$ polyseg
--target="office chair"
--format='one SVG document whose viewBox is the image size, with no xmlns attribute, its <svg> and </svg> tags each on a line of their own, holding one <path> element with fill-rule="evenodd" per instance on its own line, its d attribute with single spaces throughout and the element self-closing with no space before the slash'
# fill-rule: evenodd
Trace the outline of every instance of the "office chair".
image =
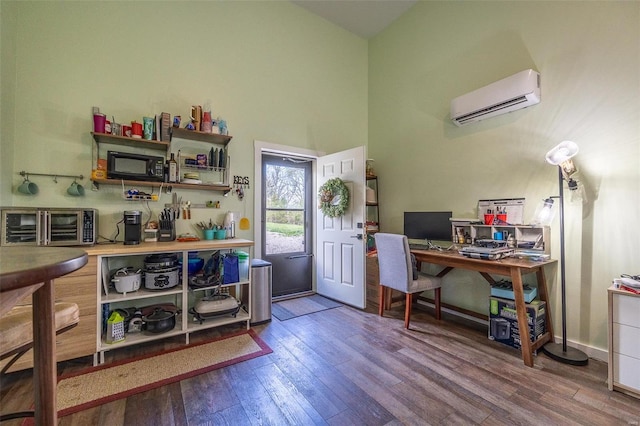
<svg viewBox="0 0 640 426">
<path fill-rule="evenodd" d="M 378 258 L 380 279 L 379 304 L 379 315 L 383 317 L 384 305 L 387 288 L 395 289 L 406 294 L 405 309 L 405 320 L 404 325 L 407 330 L 409 327 L 413 294 L 420 293 L 427 290 L 435 290 L 435 298 L 436 319 L 441 319 L 440 298 L 441 278 L 429 275 L 416 270 L 414 271 L 407 237 L 403 235 L 383 233 L 375 233 L 375 239 Z"/>
<path fill-rule="evenodd" d="M 17 305 L 0 318 L 0 361 L 13 356 L 4 366 L 0 372 L 0 379 L 4 378 L 5 374 L 8 370 L 18 359 L 32 348 L 33 344 L 33 328 L 32 305 Z M 60 334 L 69 330 L 76 326 L 79 321 L 79 309 L 77 303 L 57 302 L 55 305 L 55 313 L 56 335 Z M 34 417 L 34 411 L 21 411 L 23 412 L 9 413 L 0 415 L 0 422 L 23 417 Z"/>
</svg>

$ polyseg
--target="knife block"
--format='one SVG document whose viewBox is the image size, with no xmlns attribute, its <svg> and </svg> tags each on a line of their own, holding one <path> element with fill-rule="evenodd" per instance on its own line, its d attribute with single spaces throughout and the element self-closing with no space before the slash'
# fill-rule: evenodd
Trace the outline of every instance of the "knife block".
<svg viewBox="0 0 640 426">
<path fill-rule="evenodd" d="M 158 241 L 160 242 L 164 242 L 173 241 L 176 239 L 175 226 L 174 222 L 171 222 L 171 227 L 169 228 L 160 228 L 159 230 L 158 237 Z"/>
</svg>

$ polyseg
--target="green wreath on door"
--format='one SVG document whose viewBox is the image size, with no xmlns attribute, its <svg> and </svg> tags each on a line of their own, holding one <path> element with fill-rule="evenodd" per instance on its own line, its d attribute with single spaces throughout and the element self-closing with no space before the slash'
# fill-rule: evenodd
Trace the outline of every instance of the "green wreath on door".
<svg viewBox="0 0 640 426">
<path fill-rule="evenodd" d="M 318 194 L 320 201 L 319 208 L 325 216 L 332 217 L 332 218 L 342 216 L 346 212 L 349 202 L 349 190 L 343 181 L 339 178 L 334 178 L 329 180 L 319 188 L 319 192 Z"/>
</svg>

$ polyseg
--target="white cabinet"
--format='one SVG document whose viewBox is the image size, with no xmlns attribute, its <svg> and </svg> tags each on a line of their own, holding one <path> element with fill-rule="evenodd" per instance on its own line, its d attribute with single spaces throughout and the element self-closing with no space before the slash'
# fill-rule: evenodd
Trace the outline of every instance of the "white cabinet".
<svg viewBox="0 0 640 426">
<path fill-rule="evenodd" d="M 609 347 L 608 384 L 609 390 L 616 390 L 640 398 L 640 295 L 617 289 L 613 286 L 608 289 L 609 311 Z"/>
<path fill-rule="evenodd" d="M 124 246 L 98 254 L 97 289 L 97 307 L 96 336 L 97 352 L 93 363 L 104 363 L 104 352 L 111 350 L 178 335 L 185 335 L 185 344 L 189 344 L 189 334 L 204 329 L 235 323 L 245 323 L 247 330 L 250 326 L 250 313 L 251 273 L 246 277 L 240 277 L 240 281 L 221 284 L 220 289 L 223 293 L 227 292 L 239 299 L 245 297 L 238 313 L 234 315 L 222 315 L 202 321 L 197 321 L 189 311 L 201 298 L 206 296 L 218 286 L 192 288 L 188 285 L 189 281 L 188 262 L 189 254 L 197 252 L 199 257 L 206 261 L 216 251 L 223 253 L 242 251 L 250 255 L 247 261 L 251 264 L 252 241 L 239 239 L 212 241 L 153 243 L 144 243 L 138 246 Z M 114 309 L 136 308 L 165 303 L 175 304 L 179 310 L 174 328 L 169 331 L 155 334 L 145 331 L 126 334 L 125 339 L 114 343 L 107 343 L 104 331 L 106 316 Z M 119 293 L 108 285 L 111 272 L 124 267 L 143 268 L 145 258 L 150 255 L 175 254 L 182 263 L 180 284 L 162 291 L 146 289 L 143 281 L 138 291 Z"/>
<path fill-rule="evenodd" d="M 546 226 L 522 225 L 488 225 L 472 224 L 452 221 L 452 242 L 459 243 L 458 236 L 462 231 L 462 235 L 469 235 L 472 242 L 482 239 L 494 239 L 494 234 L 499 232 L 503 234 L 505 241 L 510 234 L 515 238 L 515 244 L 517 249 L 538 251 L 546 254 L 550 254 L 550 228 Z"/>
</svg>

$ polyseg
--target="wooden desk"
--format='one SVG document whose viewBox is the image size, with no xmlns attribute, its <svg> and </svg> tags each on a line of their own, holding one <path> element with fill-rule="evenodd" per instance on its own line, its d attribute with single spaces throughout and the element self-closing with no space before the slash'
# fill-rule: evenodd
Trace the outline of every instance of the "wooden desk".
<svg viewBox="0 0 640 426">
<path fill-rule="evenodd" d="M 411 250 L 418 262 L 423 262 L 445 266 L 436 276 L 442 277 L 455 268 L 465 269 L 479 272 L 491 285 L 496 281 L 489 274 L 501 275 L 510 277 L 513 285 L 518 324 L 521 337 L 521 350 L 524 363 L 529 367 L 533 367 L 533 351 L 539 349 L 546 343 L 553 340 L 554 338 L 544 267 L 557 262 L 553 260 L 538 262 L 520 259 L 510 258 L 494 261 L 468 258 L 456 252 L 429 250 Z M 530 339 L 529 328 L 527 322 L 523 287 L 522 274 L 536 273 L 539 299 L 548 303 L 545 310 L 546 332 L 533 343 Z"/>
<path fill-rule="evenodd" d="M 33 310 L 34 370 L 35 413 L 35 425 L 57 425 L 57 403 L 56 398 L 57 376 L 55 345 L 55 313 L 53 280 L 81 268 L 87 263 L 88 257 L 83 250 L 75 248 L 41 247 L 0 247 L 0 316 L 6 312 L 24 297 L 33 293 Z"/>
</svg>

